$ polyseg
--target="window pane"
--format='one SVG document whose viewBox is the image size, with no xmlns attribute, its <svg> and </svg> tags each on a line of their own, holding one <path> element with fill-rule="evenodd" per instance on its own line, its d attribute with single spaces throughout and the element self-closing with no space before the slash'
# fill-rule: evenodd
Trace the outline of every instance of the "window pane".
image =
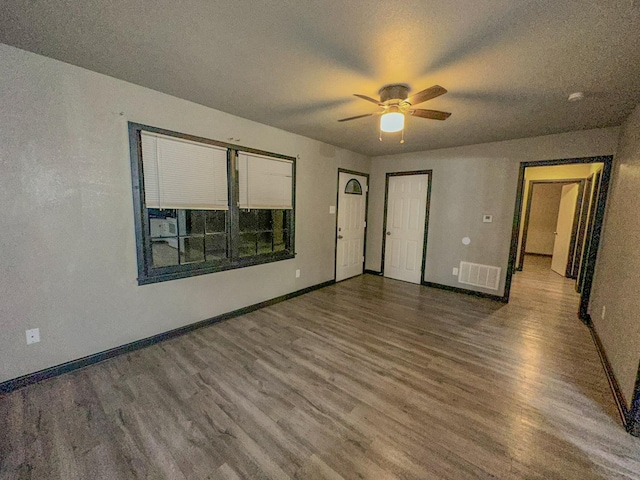
<svg viewBox="0 0 640 480">
<path fill-rule="evenodd" d="M 252 256 L 256 254 L 256 233 L 241 233 L 240 235 L 239 256 L 242 257 Z"/>
<path fill-rule="evenodd" d="M 259 254 L 272 253 L 272 238 L 273 236 L 271 232 L 263 232 L 258 234 L 258 243 L 257 247 L 258 249 L 257 253 Z"/>
<path fill-rule="evenodd" d="M 274 251 L 281 251 L 286 250 L 287 246 L 287 229 L 286 231 L 288 211 L 282 210 L 273 210 L 273 235 Z"/>
<path fill-rule="evenodd" d="M 152 266 L 155 268 L 174 265 L 178 265 L 178 248 L 177 250 L 178 241 L 177 237 L 173 238 L 151 238 L 152 246 Z"/>
<path fill-rule="evenodd" d="M 281 230 L 279 231 L 274 231 L 273 236 L 274 234 L 273 251 L 275 252 L 284 251 L 287 247 L 286 243 L 287 239 L 287 230 Z"/>
<path fill-rule="evenodd" d="M 256 230 L 261 231 L 270 231 L 272 228 L 272 210 L 255 210 L 256 218 Z"/>
<path fill-rule="evenodd" d="M 226 234 L 222 234 L 212 235 L 205 235 L 205 252 L 207 261 L 224 259 L 227 258 L 227 241 Z"/>
<path fill-rule="evenodd" d="M 185 237 L 180 239 L 180 263 L 183 264 L 187 263 L 204 262 L 204 237 Z"/>
<path fill-rule="evenodd" d="M 187 235 L 204 234 L 205 211 L 199 210 L 178 210 L 179 216 L 179 230 L 180 236 Z"/>
<path fill-rule="evenodd" d="M 345 193 L 348 194 L 353 194 L 362 195 L 362 188 L 360 183 L 355 179 L 350 179 L 347 183 L 345 189 Z"/>
<path fill-rule="evenodd" d="M 272 220 L 273 230 L 275 230 L 282 229 L 284 225 L 284 221 L 285 211 L 283 210 L 272 210 Z"/>
<path fill-rule="evenodd" d="M 250 210 L 252 211 L 244 210 L 240 210 L 239 215 L 239 230 L 242 232 L 248 232 L 255 231 L 257 222 L 256 215 L 256 210 Z"/>
<path fill-rule="evenodd" d="M 147 209 L 149 221 L 149 231 L 150 237 L 170 237 L 177 236 L 177 211 L 175 210 Z"/>
<path fill-rule="evenodd" d="M 205 211 L 206 225 L 206 233 L 226 232 L 226 211 Z"/>
</svg>

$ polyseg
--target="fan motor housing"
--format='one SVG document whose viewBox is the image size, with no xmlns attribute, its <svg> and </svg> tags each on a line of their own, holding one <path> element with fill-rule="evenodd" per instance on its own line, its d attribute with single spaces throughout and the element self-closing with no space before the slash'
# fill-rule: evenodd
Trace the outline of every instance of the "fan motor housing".
<svg viewBox="0 0 640 480">
<path fill-rule="evenodd" d="M 405 100 L 408 96 L 409 89 L 408 85 L 404 84 L 391 84 L 383 87 L 379 90 L 380 100 L 382 103 L 386 102 L 390 100 Z"/>
</svg>

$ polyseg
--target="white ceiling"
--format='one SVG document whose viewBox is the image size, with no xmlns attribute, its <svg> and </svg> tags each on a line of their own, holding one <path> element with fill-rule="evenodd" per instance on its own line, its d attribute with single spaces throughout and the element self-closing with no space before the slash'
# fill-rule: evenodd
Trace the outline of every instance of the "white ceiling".
<svg viewBox="0 0 640 480">
<path fill-rule="evenodd" d="M 527 1 L 503 0 L 399 0 L 373 1 L 326 0 L 234 1 L 188 0 L 0 0 L 0 41 L 243 117 L 373 156 L 509 139 L 620 124 L 640 100 L 640 2 L 632 0 L 549 0 Z M 376 111 L 376 106 L 352 96 L 353 92 L 375 97 L 380 86 L 390 83 L 408 83 L 414 92 L 439 83 L 450 92 L 421 106 L 453 113 L 445 122 L 408 117 L 404 145 L 391 135 L 379 143 L 377 116 L 340 124 L 336 119 Z M 573 91 L 585 91 L 586 100 L 569 104 L 565 98 Z"/>
</svg>

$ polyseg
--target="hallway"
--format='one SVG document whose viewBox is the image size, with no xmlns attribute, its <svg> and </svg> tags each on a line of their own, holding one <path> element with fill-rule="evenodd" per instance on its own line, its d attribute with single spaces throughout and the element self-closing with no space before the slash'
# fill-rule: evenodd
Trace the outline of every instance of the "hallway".
<svg viewBox="0 0 640 480">
<path fill-rule="evenodd" d="M 452 479 L 563 479 L 640 478 L 640 440 L 627 434 L 620 425 L 609 388 L 587 328 L 576 317 L 577 297 L 569 281 L 546 271 L 543 264 L 531 261 L 514 278 L 511 303 L 504 305 L 492 301 L 368 275 L 364 275 L 313 292 L 0 397 L 0 478 L 111 479 L 148 478 L 193 479 L 281 478 Z"/>
<path fill-rule="evenodd" d="M 538 301 L 549 307 L 569 308 L 575 314 L 578 310 L 580 296 L 575 290 L 575 280 L 566 278 L 551 270 L 551 256 L 546 256 L 526 254 L 523 265 L 523 271 L 514 274 L 511 295 L 511 302 L 517 297 L 521 301 L 525 301 L 527 292 L 533 292 L 537 295 L 541 295 Z"/>
</svg>

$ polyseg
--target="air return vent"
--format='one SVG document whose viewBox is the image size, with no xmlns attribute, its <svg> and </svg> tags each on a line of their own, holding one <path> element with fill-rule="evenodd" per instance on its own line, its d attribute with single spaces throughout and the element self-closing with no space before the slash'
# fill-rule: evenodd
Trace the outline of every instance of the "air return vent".
<svg viewBox="0 0 640 480">
<path fill-rule="evenodd" d="M 499 267 L 483 265 L 461 261 L 459 271 L 458 282 L 461 283 L 490 289 L 494 290 L 498 290 L 500 280 L 501 268 Z"/>
</svg>

